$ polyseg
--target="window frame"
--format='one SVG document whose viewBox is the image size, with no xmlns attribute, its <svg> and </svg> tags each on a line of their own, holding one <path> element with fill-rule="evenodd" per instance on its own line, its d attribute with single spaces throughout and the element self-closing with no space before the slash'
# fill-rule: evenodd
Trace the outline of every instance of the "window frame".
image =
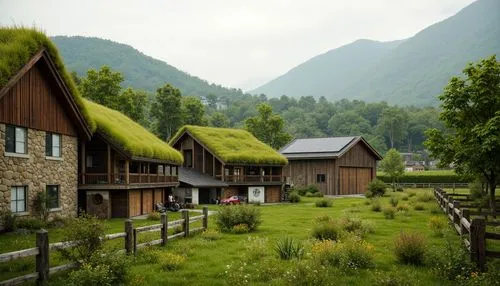
<svg viewBox="0 0 500 286">
<path fill-rule="evenodd" d="M 28 204 L 27 201 L 28 190 L 28 186 L 11 186 L 10 208 L 10 209 L 13 214 L 19 214 L 26 213 Z M 18 193 L 20 188 L 22 188 L 23 192 L 23 199 L 21 200 L 18 199 Z M 18 210 L 18 202 L 22 202 L 21 201 L 23 202 L 23 210 Z M 12 194 L 15 189 L 16 198 L 14 199 Z M 15 202 L 15 209 L 13 209 L 13 202 Z"/>
<path fill-rule="evenodd" d="M 28 153 L 28 130 L 27 128 L 14 125 L 6 125 L 5 135 L 5 152 L 7 153 L 21 155 L 27 155 Z M 18 138 L 18 131 L 22 131 L 21 130 L 23 131 L 24 139 L 23 141 L 19 141 Z M 23 149 L 21 153 L 20 150 L 16 147 L 18 147 L 18 143 L 22 143 L 24 148 Z M 14 129 L 11 131 L 13 136 L 11 137 L 7 135 L 11 132 L 9 132 L 9 128 L 10 128 Z M 12 149 L 8 149 L 10 145 Z M 11 141 L 9 144 L 9 139 L 11 139 Z"/>
<path fill-rule="evenodd" d="M 59 158 L 63 157 L 62 156 L 62 135 L 57 133 L 46 132 L 45 143 L 45 149 L 46 157 Z M 54 153 L 56 146 L 58 151 L 56 155 L 55 152 Z M 53 143 L 57 141 L 57 146 Z M 59 140 L 54 140 L 57 138 Z"/>
<path fill-rule="evenodd" d="M 326 181 L 326 174 L 322 173 L 317 173 L 316 176 L 316 182 L 319 183 L 325 183 Z"/>
<path fill-rule="evenodd" d="M 46 198 L 47 196 L 46 205 L 47 209 L 52 210 L 61 208 L 60 207 L 60 185 L 46 185 Z M 56 189 L 55 206 L 52 206 L 51 203 L 53 202 L 53 198 L 50 195 L 49 191 Z"/>
</svg>

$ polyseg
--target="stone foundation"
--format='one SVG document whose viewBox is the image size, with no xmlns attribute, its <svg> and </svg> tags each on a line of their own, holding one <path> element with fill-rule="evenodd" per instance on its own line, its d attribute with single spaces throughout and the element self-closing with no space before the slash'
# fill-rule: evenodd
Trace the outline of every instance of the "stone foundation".
<svg viewBox="0 0 500 286">
<path fill-rule="evenodd" d="M 45 192 L 47 185 L 59 185 L 59 207 L 51 212 L 51 216 L 59 215 L 64 217 L 71 216 L 76 216 L 77 210 L 77 174 L 78 152 L 78 138 L 64 135 L 62 137 L 61 160 L 55 160 L 47 159 L 45 155 L 45 138 L 46 132 L 32 129 L 27 129 L 27 158 L 13 157 L 5 156 L 5 125 L 0 123 L 0 211 L 10 210 L 10 206 L 11 186 L 27 186 L 27 215 L 31 213 L 33 200 L 37 193 L 42 191 Z"/>
</svg>

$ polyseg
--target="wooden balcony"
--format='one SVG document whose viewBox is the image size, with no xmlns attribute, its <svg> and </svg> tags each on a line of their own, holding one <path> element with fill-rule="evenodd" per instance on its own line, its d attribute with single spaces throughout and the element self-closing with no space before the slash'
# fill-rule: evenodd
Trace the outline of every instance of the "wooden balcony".
<svg viewBox="0 0 500 286">
<path fill-rule="evenodd" d="M 254 183 L 252 182 L 259 183 L 259 182 L 266 183 L 280 183 L 284 182 L 284 178 L 280 175 L 226 175 L 222 177 L 221 175 L 217 175 L 216 178 L 225 182 L 230 183 Z"/>
<path fill-rule="evenodd" d="M 84 174 L 79 174 L 79 184 L 89 185 L 102 184 L 127 185 L 126 178 L 126 173 L 111 174 L 103 173 L 88 173 Z M 159 174 L 148 174 L 130 173 L 128 185 L 149 184 L 154 184 L 177 183 L 178 181 L 178 176 L 163 175 Z"/>
</svg>

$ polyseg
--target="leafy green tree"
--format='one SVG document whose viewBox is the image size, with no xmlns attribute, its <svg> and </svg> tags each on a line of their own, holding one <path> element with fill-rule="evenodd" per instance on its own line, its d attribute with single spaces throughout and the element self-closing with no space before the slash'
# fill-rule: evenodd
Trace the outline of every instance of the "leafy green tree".
<svg viewBox="0 0 500 286">
<path fill-rule="evenodd" d="M 218 112 L 213 112 L 209 120 L 209 125 L 215 127 L 229 127 L 229 121 L 226 116 L 222 113 Z"/>
<path fill-rule="evenodd" d="M 436 129 L 431 129 L 426 132 L 428 139 L 425 143 L 433 156 L 440 160 L 441 166 L 455 164 L 457 173 L 482 176 L 489 185 L 490 205 L 492 212 L 496 214 L 495 199 L 496 186 L 499 182 L 500 166 L 500 63 L 493 56 L 474 64 L 469 64 L 463 71 L 467 78 L 453 77 L 445 88 L 443 94 L 439 96 L 442 110 L 440 118 L 451 131 L 446 134 Z"/>
<path fill-rule="evenodd" d="M 124 91 L 123 91 L 119 98 L 119 110 L 132 119 L 137 122 L 142 124 L 145 120 L 145 116 L 147 103 L 147 98 L 148 96 L 146 92 L 141 90 L 135 90 L 131 88 L 128 88 Z"/>
<path fill-rule="evenodd" d="M 387 152 L 387 146 L 383 137 L 379 135 L 373 135 L 369 134 L 363 137 L 367 140 L 367 141 L 379 154 L 383 154 Z"/>
<path fill-rule="evenodd" d="M 334 136 L 341 136 L 358 135 L 368 134 L 371 127 L 368 121 L 352 110 L 351 110 L 336 114 L 329 120 L 328 124 L 329 128 Z"/>
<path fill-rule="evenodd" d="M 121 90 L 121 86 L 120 86 L 124 79 L 120 72 L 114 72 L 109 66 L 102 66 L 99 70 L 89 69 L 86 77 L 82 78 L 79 87 L 83 96 L 95 102 L 106 106 L 113 109 L 119 109 L 119 98 Z"/>
<path fill-rule="evenodd" d="M 245 120 L 245 126 L 247 130 L 260 140 L 268 144 L 274 148 L 279 149 L 291 140 L 291 135 L 284 131 L 284 121 L 282 117 L 278 115 L 273 114 L 271 105 L 264 103 L 258 105 L 257 109 L 258 115 Z"/>
<path fill-rule="evenodd" d="M 164 140 L 169 139 L 178 129 L 182 124 L 181 95 L 179 89 L 173 87 L 169 84 L 167 84 L 162 87 L 157 89 L 157 92 L 151 107 L 151 114 L 154 120 L 154 127 L 158 135 Z"/>
<path fill-rule="evenodd" d="M 76 85 L 77 86 L 79 86 L 81 83 L 81 79 L 78 75 L 76 71 L 72 71 L 70 74 L 71 77 L 73 81 Z"/>
<path fill-rule="evenodd" d="M 218 99 L 217 95 L 211 93 L 206 96 L 207 103 L 209 108 L 213 108 L 211 109 L 215 110 L 217 109 L 217 103 Z"/>
<path fill-rule="evenodd" d="M 201 126 L 206 125 L 206 121 L 204 119 L 204 107 L 201 101 L 198 97 L 194 97 L 188 96 L 190 97 L 182 97 L 181 101 L 182 117 L 183 123 L 189 125 L 199 125 Z"/>
<path fill-rule="evenodd" d="M 393 190 L 397 189 L 396 188 L 395 184 L 398 178 L 404 174 L 405 168 L 402 158 L 400 154 L 396 149 L 392 148 L 387 152 L 385 156 L 380 163 L 380 169 L 384 172 L 390 177 L 391 177 Z"/>
<path fill-rule="evenodd" d="M 390 107 L 383 110 L 381 115 L 378 120 L 378 125 L 377 129 L 389 138 L 390 146 L 392 148 L 394 148 L 395 144 L 405 139 L 407 133 L 408 117 L 407 113 L 403 110 L 397 107 Z"/>
</svg>

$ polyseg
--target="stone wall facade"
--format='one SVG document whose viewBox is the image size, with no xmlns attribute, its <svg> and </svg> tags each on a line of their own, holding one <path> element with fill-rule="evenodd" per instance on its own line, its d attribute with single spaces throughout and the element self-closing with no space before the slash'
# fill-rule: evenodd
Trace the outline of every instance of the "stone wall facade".
<svg viewBox="0 0 500 286">
<path fill-rule="evenodd" d="M 61 156 L 58 160 L 46 158 L 45 149 L 45 140 L 46 132 L 32 129 L 27 129 L 27 158 L 8 156 L 5 153 L 5 135 L 6 128 L 5 124 L 0 124 L 0 211 L 6 210 L 10 210 L 11 186 L 27 186 L 27 212 L 19 215 L 30 215 L 31 213 L 33 200 L 38 192 L 46 192 L 46 185 L 59 185 L 59 208 L 51 210 L 50 215 L 52 217 L 57 215 L 63 217 L 76 216 L 77 212 L 77 193 L 78 183 L 77 179 L 78 155 L 78 138 L 64 135 L 62 136 L 62 142 Z"/>
</svg>

